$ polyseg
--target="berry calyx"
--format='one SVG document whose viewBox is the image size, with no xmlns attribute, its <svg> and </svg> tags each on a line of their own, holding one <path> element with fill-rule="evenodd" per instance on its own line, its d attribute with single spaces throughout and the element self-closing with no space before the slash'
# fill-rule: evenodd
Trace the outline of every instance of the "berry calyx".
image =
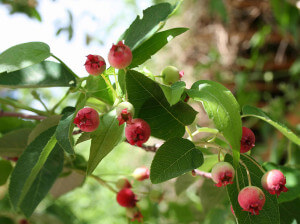
<svg viewBox="0 0 300 224">
<path fill-rule="evenodd" d="M 171 85 L 176 82 L 180 80 L 180 79 L 184 74 L 184 72 L 183 71 L 179 71 L 176 67 L 172 66 L 166 66 L 161 73 L 162 79 L 164 84 L 169 85 Z"/>
<path fill-rule="evenodd" d="M 282 172 L 280 170 L 274 169 L 275 170 L 271 170 L 264 174 L 261 180 L 261 183 L 264 189 L 268 191 L 269 193 L 273 195 L 276 194 L 278 198 L 281 192 L 287 192 L 288 190 L 289 189 L 285 187 L 286 181 L 286 179 Z"/>
<path fill-rule="evenodd" d="M 243 188 L 239 193 L 238 197 L 238 201 L 240 205 L 243 209 L 243 211 L 246 211 L 251 212 L 252 215 L 259 215 L 259 211 L 262 210 L 263 205 L 264 207 L 265 200 L 265 196 L 262 190 L 259 188 L 255 186 L 250 186 Z"/>
<path fill-rule="evenodd" d="M 136 206 L 136 202 L 138 201 L 135 194 L 133 193 L 131 189 L 127 188 L 124 188 L 117 193 L 117 197 L 116 199 L 120 206 L 121 205 L 123 207 L 132 208 Z"/>
<path fill-rule="evenodd" d="M 136 221 L 141 222 L 143 222 L 143 216 L 141 212 L 140 212 L 138 208 L 134 207 L 136 208 L 126 208 L 126 215 L 132 222 Z"/>
<path fill-rule="evenodd" d="M 98 128 L 100 121 L 98 112 L 94 109 L 90 108 L 84 108 L 80 110 L 79 110 L 74 120 L 74 122 L 77 126 L 81 130 L 84 132 L 90 132 L 94 131 Z"/>
<path fill-rule="evenodd" d="M 255 136 L 251 129 L 250 129 L 246 127 L 242 127 L 242 133 L 241 144 L 240 151 L 241 153 L 245 153 L 252 149 L 255 145 Z"/>
<path fill-rule="evenodd" d="M 132 104 L 128 102 L 121 102 L 116 108 L 117 118 L 119 121 L 119 125 L 121 125 L 126 122 L 131 122 L 132 118 L 134 115 L 134 108 Z"/>
<path fill-rule="evenodd" d="M 91 75 L 92 75 L 96 76 L 101 74 L 105 71 L 106 67 L 106 65 L 105 61 L 102 56 L 96 55 L 91 55 L 91 54 L 87 56 L 87 59 L 84 65 L 87 72 Z"/>
<path fill-rule="evenodd" d="M 220 162 L 216 164 L 215 164 L 211 172 L 213 181 L 217 184 L 214 184 L 218 187 L 226 186 L 226 185 L 234 183 L 233 182 L 233 180 L 235 175 L 235 171 L 233 167 L 230 163 L 226 162 Z"/>
<path fill-rule="evenodd" d="M 116 183 L 116 187 L 120 190 L 121 190 L 125 188 L 132 188 L 132 185 L 130 183 L 127 178 L 120 178 Z"/>
<path fill-rule="evenodd" d="M 137 118 L 132 120 L 131 123 L 128 123 L 125 129 L 125 135 L 127 139 L 128 142 L 132 145 L 136 145 L 140 147 L 142 146 L 142 144 L 146 142 L 149 138 L 151 134 L 151 130 L 149 124 L 145 121 L 141 119 Z"/>
<path fill-rule="evenodd" d="M 123 69 L 130 65 L 132 60 L 132 53 L 129 47 L 126 45 L 121 41 L 119 41 L 117 45 L 115 45 L 113 44 L 109 52 L 108 56 L 108 60 L 111 66 L 118 69 Z"/>
<path fill-rule="evenodd" d="M 144 166 L 138 168 L 136 168 L 133 173 L 132 175 L 136 180 L 141 181 L 142 181 L 149 178 L 150 174 L 150 172 L 148 168 Z"/>
</svg>

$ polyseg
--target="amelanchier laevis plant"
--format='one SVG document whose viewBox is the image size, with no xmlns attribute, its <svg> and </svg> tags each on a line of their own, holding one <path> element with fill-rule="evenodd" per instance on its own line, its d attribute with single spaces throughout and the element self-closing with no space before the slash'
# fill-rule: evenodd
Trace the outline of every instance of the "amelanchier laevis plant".
<svg viewBox="0 0 300 224">
<path fill-rule="evenodd" d="M 291 144 L 300 145 L 300 139 L 290 129 L 273 119 L 261 109 L 249 105 L 241 109 L 233 94 L 220 83 L 207 80 L 198 80 L 190 88 L 186 87 L 180 65 L 169 65 L 158 75 L 143 72 L 142 65 L 174 38 L 186 32 L 188 28 L 175 28 L 162 30 L 163 26 L 180 5 L 161 3 L 144 10 L 142 19 L 138 17 L 118 40 L 110 40 L 115 43 L 108 52 L 99 52 L 95 55 L 91 54 L 82 59 L 87 72 L 86 77 L 80 77 L 50 50 L 50 46 L 41 42 L 30 42 L 10 47 L 0 55 L 0 86 L 7 88 L 28 88 L 32 89 L 58 87 L 70 88 L 52 109 L 38 110 L 17 100 L 8 97 L 0 98 L 1 110 L 1 119 L 10 118 L 9 122 L 14 122 L 16 117 L 22 118 L 21 124 L 1 127 L 0 155 L 8 166 L 0 174 L 2 180 L 9 181 L 8 193 L 12 207 L 29 219 L 39 204 L 55 184 L 66 176 L 61 174 L 66 169 L 94 179 L 116 194 L 116 205 L 124 206 L 129 220 L 143 221 L 143 216 L 138 204 L 143 199 L 134 188 L 138 180 L 142 184 L 150 180 L 154 184 L 158 184 L 192 171 L 193 176 L 201 176 L 214 181 L 218 190 L 227 187 L 228 197 L 237 223 L 275 224 L 280 222 L 285 203 L 295 200 L 299 195 L 288 192 L 290 184 L 288 174 L 296 171 L 292 168 L 271 166 L 271 171 L 267 171 L 250 155 L 255 143 L 255 135 L 248 127 L 242 127 L 242 118 L 254 117 L 269 123 L 290 140 Z M 129 177 L 117 177 L 115 185 L 92 173 L 109 153 L 120 144 L 136 145 L 136 150 L 156 152 L 149 171 L 143 164 Z M 199 127 L 194 123 L 197 112 L 189 104 L 200 102 L 215 128 Z M 89 158 L 86 162 L 76 149 L 82 141 L 91 141 Z M 202 165 L 215 151 L 219 162 L 212 164 L 212 173 L 202 170 Z M 61 102 L 68 100 L 70 96 L 77 97 L 76 103 L 70 103 L 59 112 Z M 150 136 L 163 140 L 163 144 L 158 147 L 148 143 Z M 194 141 L 195 135 L 205 131 L 212 137 Z M 36 114 L 30 115 L 10 111 L 6 108 L 22 109 Z M 151 194 L 159 202 L 164 199 L 161 194 Z M 17 150 L 11 151 L 10 144 L 18 144 Z M 108 56 L 109 65 L 104 62 L 104 56 Z M 55 58 L 57 62 L 46 60 L 50 57 Z M 24 119 L 35 120 L 35 124 Z M 266 170 L 271 165 L 267 163 Z"/>
</svg>

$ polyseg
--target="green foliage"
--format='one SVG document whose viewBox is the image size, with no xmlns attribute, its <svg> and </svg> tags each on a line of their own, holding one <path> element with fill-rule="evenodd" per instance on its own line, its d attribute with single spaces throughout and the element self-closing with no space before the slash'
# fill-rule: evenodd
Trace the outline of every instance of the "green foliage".
<svg viewBox="0 0 300 224">
<path fill-rule="evenodd" d="M 170 29 L 165 31 L 159 32 L 155 34 L 150 38 L 143 43 L 132 52 L 133 56 L 132 64 L 128 67 L 132 68 L 137 67 L 137 66 L 142 64 L 146 61 L 151 58 L 152 54 L 153 55 L 166 45 L 167 43 L 177 36 L 187 31 L 189 29 L 185 28 L 173 28 L 175 29 Z"/>
<path fill-rule="evenodd" d="M 141 118 L 148 122 L 151 128 L 151 135 L 158 138 L 164 139 L 168 139 L 172 137 L 183 137 L 185 130 L 185 126 L 190 124 L 194 121 L 196 113 L 190 106 L 183 102 L 179 102 L 171 107 L 166 99 L 162 90 L 161 89 L 159 84 L 140 73 L 132 70 L 129 70 L 126 74 L 126 86 L 128 94 L 128 98 L 130 102 L 134 105 L 136 117 Z"/>
<path fill-rule="evenodd" d="M 115 148 L 118 144 L 124 140 L 124 125 L 119 126 L 119 122 L 116 118 L 116 114 L 115 110 L 114 110 L 104 115 L 101 119 L 99 127 L 91 136 L 92 140 L 91 143 L 90 154 L 88 162 L 87 173 L 90 174 L 92 173 L 104 157 Z"/>
<path fill-rule="evenodd" d="M 29 145 L 19 159 L 10 179 L 9 192 L 10 199 L 13 206 L 16 210 L 19 209 L 28 217 L 32 214 L 36 207 L 49 191 L 52 185 L 62 170 L 64 157 L 63 152 L 60 146 L 56 144 L 56 140 L 53 136 L 56 129 L 56 125 L 41 134 Z"/>
<path fill-rule="evenodd" d="M 175 82 L 174 84 L 170 86 L 165 86 L 167 85 L 160 84 L 160 86 L 164 93 L 165 97 L 171 106 L 172 106 L 179 102 L 184 91 L 186 86 L 185 82 L 179 81 L 180 82 Z"/>
<path fill-rule="evenodd" d="M 196 181 L 196 178 L 191 175 L 190 173 L 186 173 L 186 174 L 180 176 L 176 179 L 175 186 L 175 191 L 177 196 L 178 196 L 182 193 L 186 191 L 186 189 Z"/>
<path fill-rule="evenodd" d="M 264 192 L 266 200 L 262 210 L 259 213 L 259 215 L 252 215 L 248 212 L 242 210 L 242 209 L 238 203 L 238 195 L 239 191 L 243 189 L 244 187 L 249 186 L 246 169 L 241 164 L 237 169 L 236 176 L 234 180 L 233 184 L 227 185 L 227 192 L 238 222 L 238 223 L 251 224 L 249 223 L 262 224 L 280 224 L 280 219 L 279 210 L 277 200 L 275 195 L 272 195 L 262 188 L 261 181 L 263 174 L 261 170 L 261 166 L 251 157 L 241 153 L 241 160 L 247 167 L 249 171 L 251 179 L 252 186 L 259 187 Z M 232 163 L 232 158 L 228 153 L 225 157 L 225 161 Z"/>
<path fill-rule="evenodd" d="M 292 201 L 282 203 L 279 205 L 280 217 L 280 224 L 295 224 L 300 223 L 300 215 L 299 211 L 300 203 L 300 198 L 298 198 Z"/>
<path fill-rule="evenodd" d="M 30 43 L 25 43 L 13 46 L 0 54 L 0 73 L 7 72 L 11 72 L 19 70 L 30 66 L 41 62 L 50 56 L 50 48 L 47 44 L 40 42 L 28 42 Z"/>
<path fill-rule="evenodd" d="M 31 121 L 27 121 L 16 117 L 0 117 L 0 124 L 1 122 L 0 128 L 0 132 L 1 134 L 5 134 L 6 133 L 17 129 L 26 128 L 32 128 L 34 127 L 36 122 Z"/>
<path fill-rule="evenodd" d="M 247 106 L 244 106 L 242 110 L 243 112 L 243 117 L 245 117 L 249 116 L 258 118 L 267 122 L 273 126 L 284 135 L 293 142 L 299 145 L 300 145 L 300 138 L 293 133 L 288 127 L 280 122 L 276 121 L 276 120 L 271 118 L 268 114 L 262 111 L 261 109 L 254 107 L 246 105 Z"/>
<path fill-rule="evenodd" d="M 160 183 L 181 175 L 187 172 L 197 168 L 202 165 L 203 161 L 203 155 L 201 151 L 195 147 L 195 145 L 191 141 L 181 138 L 175 137 L 169 139 L 160 147 L 156 153 L 151 165 L 150 176 L 151 182 L 155 184 Z"/>
<path fill-rule="evenodd" d="M 230 91 L 220 84 L 215 82 L 206 80 L 201 80 L 203 81 L 198 81 L 192 85 L 191 89 L 186 92 L 192 98 L 197 101 L 201 101 L 207 114 L 208 114 L 209 118 L 213 120 L 216 127 L 220 132 L 223 132 L 224 136 L 230 144 L 233 150 L 234 166 L 237 167 L 239 159 L 240 153 L 240 141 L 242 134 L 242 125 L 240 115 L 240 108 L 236 100 Z"/>
<path fill-rule="evenodd" d="M 25 68 L 15 71 L 8 73 L 5 72 L 0 74 L 0 87 L 19 88 L 30 88 L 53 87 L 70 87 L 76 85 L 76 81 L 72 73 L 61 64 L 54 62 L 49 61 L 45 61 L 38 64 L 35 64 Z"/>
<path fill-rule="evenodd" d="M 0 178 L 0 186 L 5 184 L 6 183 L 9 176 L 13 168 L 10 162 L 11 161 L 1 160 L 0 161 L 0 171 L 1 169 Z"/>
<path fill-rule="evenodd" d="M 162 3 L 150 7 L 143 11 L 143 16 L 141 20 L 139 16 L 137 17 L 130 26 L 125 32 L 118 40 L 124 40 L 126 45 L 133 51 L 146 40 L 155 34 L 159 29 L 163 27 L 164 23 L 168 17 L 172 14 L 178 5 L 172 6 L 168 3 Z"/>
</svg>

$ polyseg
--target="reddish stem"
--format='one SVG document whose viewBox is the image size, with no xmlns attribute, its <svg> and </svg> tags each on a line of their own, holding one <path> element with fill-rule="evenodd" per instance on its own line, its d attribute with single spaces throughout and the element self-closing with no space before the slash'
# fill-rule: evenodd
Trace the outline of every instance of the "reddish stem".
<svg viewBox="0 0 300 224">
<path fill-rule="evenodd" d="M 45 119 L 47 117 L 43 116 L 35 115 L 30 115 L 21 113 L 13 112 L 7 112 L 0 110 L 0 117 L 18 117 L 26 119 L 41 120 Z"/>
</svg>

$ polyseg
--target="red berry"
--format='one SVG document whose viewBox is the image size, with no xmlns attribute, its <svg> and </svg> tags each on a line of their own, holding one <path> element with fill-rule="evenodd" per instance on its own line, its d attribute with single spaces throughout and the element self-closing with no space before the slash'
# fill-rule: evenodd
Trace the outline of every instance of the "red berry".
<svg viewBox="0 0 300 224">
<path fill-rule="evenodd" d="M 98 127 L 100 122 L 99 115 L 97 111 L 91 108 L 84 108 L 80 110 L 79 110 L 74 120 L 74 122 L 77 126 L 81 130 L 85 132 L 90 132 L 95 131 Z"/>
<path fill-rule="evenodd" d="M 117 195 L 117 201 L 121 206 L 131 208 L 135 207 L 138 200 L 137 201 L 136 196 L 129 188 L 125 188 L 121 190 L 120 190 Z"/>
<path fill-rule="evenodd" d="M 17 162 L 19 158 L 20 157 L 5 157 L 5 159 L 15 162 Z"/>
<path fill-rule="evenodd" d="M 251 129 L 244 127 L 242 127 L 242 131 L 241 146 L 240 151 L 241 153 L 245 153 L 252 149 L 255 145 L 255 136 Z"/>
<path fill-rule="evenodd" d="M 119 125 L 121 125 L 126 122 L 131 122 L 132 118 L 134 115 L 134 108 L 132 104 L 128 102 L 121 102 L 116 108 L 117 118 L 119 121 Z"/>
<path fill-rule="evenodd" d="M 126 214 L 129 219 L 130 217 L 130 219 L 133 223 L 134 221 L 143 222 L 143 216 L 139 210 L 137 209 L 139 208 L 134 207 L 136 208 L 126 208 Z"/>
<path fill-rule="evenodd" d="M 125 129 L 125 135 L 126 137 L 128 142 L 132 145 L 136 145 L 140 147 L 141 147 L 143 143 L 144 143 L 149 139 L 151 132 L 150 126 L 149 126 L 147 122 L 141 119 L 137 118 L 132 120 L 131 123 L 128 123 Z"/>
<path fill-rule="evenodd" d="M 249 186 L 244 188 L 239 192 L 238 199 L 238 201 L 240 205 L 243 209 L 244 211 L 248 211 L 252 213 L 254 215 L 259 215 L 259 211 L 262 210 L 263 205 L 264 207 L 265 200 L 265 196 L 263 192 L 260 188 L 253 186 Z"/>
<path fill-rule="evenodd" d="M 217 184 L 214 184 L 218 187 L 226 186 L 228 184 L 232 184 L 235 175 L 235 171 L 233 167 L 230 163 L 226 162 L 220 162 L 213 166 L 211 173 L 213 181 Z"/>
<path fill-rule="evenodd" d="M 91 54 L 87 56 L 87 59 L 84 65 L 87 72 L 91 75 L 97 76 L 98 75 L 102 74 L 106 68 L 106 64 L 104 58 L 98 55 L 91 55 Z"/>
<path fill-rule="evenodd" d="M 150 172 L 148 168 L 144 166 L 138 168 L 136 168 L 133 173 L 133 176 L 136 180 L 141 181 L 142 181 L 149 178 L 150 174 Z"/>
<path fill-rule="evenodd" d="M 119 41 L 117 45 L 113 45 L 109 52 L 108 56 L 108 60 L 111 66 L 118 69 L 123 69 L 130 65 L 132 60 L 132 53 L 129 47 L 125 45 L 124 45 L 122 41 Z"/>
<path fill-rule="evenodd" d="M 279 170 L 273 169 L 275 170 L 271 170 L 264 174 L 261 180 L 261 183 L 264 189 L 268 191 L 269 193 L 274 195 L 275 193 L 277 196 L 277 197 L 279 196 L 281 192 L 286 192 L 289 190 L 285 187 L 286 181 L 286 179 L 282 172 Z"/>
<path fill-rule="evenodd" d="M 116 184 L 116 187 L 120 190 L 124 189 L 125 188 L 132 188 L 132 186 L 128 180 L 127 178 L 122 178 L 118 180 Z"/>
<path fill-rule="evenodd" d="M 29 222 L 25 219 L 21 219 L 20 221 L 19 219 L 19 224 L 29 224 Z"/>
</svg>

